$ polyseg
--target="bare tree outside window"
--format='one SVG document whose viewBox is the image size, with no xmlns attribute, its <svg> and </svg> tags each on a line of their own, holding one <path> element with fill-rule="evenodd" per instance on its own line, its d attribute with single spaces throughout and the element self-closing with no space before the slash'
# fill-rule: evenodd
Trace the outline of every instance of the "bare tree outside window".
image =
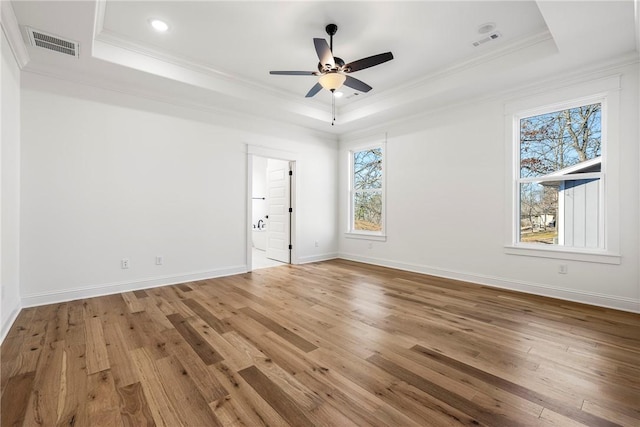
<svg viewBox="0 0 640 427">
<path fill-rule="evenodd" d="M 599 156 L 601 155 L 601 104 L 593 104 L 521 119 L 520 124 L 520 178 L 542 176 Z"/>
<path fill-rule="evenodd" d="M 524 118 L 520 119 L 519 152 L 520 234 L 519 241 L 547 244 L 565 244 L 564 233 L 570 233 L 572 237 L 575 230 L 569 228 L 580 222 L 572 220 L 578 215 L 593 217 L 599 215 L 593 203 L 584 202 L 589 212 L 578 213 L 579 207 L 571 207 L 572 219 L 563 207 L 573 203 L 574 193 L 579 197 L 589 197 L 593 199 L 599 197 L 598 186 L 592 185 L 595 190 L 587 190 L 586 196 L 576 193 L 579 186 L 593 181 L 580 180 L 579 174 L 591 172 L 600 172 L 600 163 L 592 162 L 600 158 L 602 147 L 601 122 L 601 103 L 596 103 Z M 578 230 L 579 233 L 590 233 L 590 231 Z"/>
<path fill-rule="evenodd" d="M 382 167 L 382 149 L 379 147 L 351 153 L 353 157 L 352 195 L 352 208 L 353 220 L 352 229 L 358 231 L 382 231 L 382 177 L 383 172 Z"/>
</svg>

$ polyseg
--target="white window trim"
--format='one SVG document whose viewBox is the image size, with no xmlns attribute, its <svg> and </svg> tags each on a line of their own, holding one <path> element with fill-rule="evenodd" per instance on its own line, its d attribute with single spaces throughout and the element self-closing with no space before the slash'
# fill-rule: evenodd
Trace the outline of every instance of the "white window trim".
<svg viewBox="0 0 640 427">
<path fill-rule="evenodd" d="M 506 254 L 546 258 L 612 264 L 620 264 L 621 260 L 619 249 L 619 189 L 620 182 L 619 171 L 619 132 L 618 119 L 620 114 L 619 105 L 620 76 L 617 75 L 586 83 L 559 88 L 554 91 L 505 104 L 505 123 L 507 175 L 506 198 L 507 202 L 506 223 L 504 250 Z M 519 242 L 519 220 L 516 215 L 519 211 L 519 150 L 516 146 L 519 139 L 520 118 L 532 116 L 593 103 L 602 103 L 601 123 L 603 136 L 602 153 L 603 162 L 600 177 L 601 194 L 603 198 L 601 205 L 600 229 L 602 233 L 601 247 L 596 249 L 555 246 L 542 246 L 530 243 Z"/>
<path fill-rule="evenodd" d="M 378 241 L 386 241 L 386 177 L 387 173 L 386 166 L 386 142 L 379 142 L 351 147 L 348 152 L 348 179 L 347 204 L 348 208 L 347 213 L 347 231 L 344 236 L 347 238 L 360 239 Z M 382 153 L 382 186 L 381 190 L 382 196 L 382 230 L 378 232 L 373 231 L 357 230 L 353 230 L 353 156 L 354 152 L 358 152 L 375 148 L 380 148 Z"/>
</svg>

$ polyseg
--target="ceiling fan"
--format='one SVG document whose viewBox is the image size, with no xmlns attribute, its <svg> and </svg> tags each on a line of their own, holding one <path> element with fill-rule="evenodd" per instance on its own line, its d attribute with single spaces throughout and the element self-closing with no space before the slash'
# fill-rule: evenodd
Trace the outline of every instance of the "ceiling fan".
<svg viewBox="0 0 640 427">
<path fill-rule="evenodd" d="M 325 88 L 333 93 L 344 84 L 345 85 L 359 91 L 364 92 L 370 91 L 372 87 L 358 79 L 352 77 L 348 74 L 364 69 L 378 65 L 393 59 L 392 52 L 387 52 L 357 60 L 346 64 L 341 58 L 333 56 L 333 37 L 339 28 L 334 24 L 328 24 L 325 29 L 330 38 L 330 45 L 325 39 L 319 38 L 313 39 L 316 52 L 319 58 L 318 71 L 269 71 L 273 75 L 289 75 L 306 76 L 308 75 L 319 76 L 318 81 L 305 96 L 312 97 L 322 89 Z"/>
</svg>

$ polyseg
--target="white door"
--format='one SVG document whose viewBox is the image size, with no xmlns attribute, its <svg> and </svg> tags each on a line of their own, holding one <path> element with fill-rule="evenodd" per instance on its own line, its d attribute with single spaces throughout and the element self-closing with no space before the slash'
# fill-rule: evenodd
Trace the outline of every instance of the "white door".
<svg viewBox="0 0 640 427">
<path fill-rule="evenodd" d="M 266 257 L 272 259 L 290 264 L 290 211 L 290 177 L 289 173 L 290 167 L 288 161 L 268 159 L 267 166 L 267 210 L 268 214 L 267 225 L 267 238 Z"/>
</svg>

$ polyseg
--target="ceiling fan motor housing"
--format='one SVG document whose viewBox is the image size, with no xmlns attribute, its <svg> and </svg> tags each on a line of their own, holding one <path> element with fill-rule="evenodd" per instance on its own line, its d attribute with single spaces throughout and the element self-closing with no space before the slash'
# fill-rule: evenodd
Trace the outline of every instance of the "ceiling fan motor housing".
<svg viewBox="0 0 640 427">
<path fill-rule="evenodd" d="M 319 72 L 324 73 L 334 71 L 347 71 L 348 73 L 348 69 L 343 69 L 343 68 L 345 64 L 344 60 L 338 57 L 334 57 L 334 60 L 335 66 L 331 68 L 330 64 L 323 65 L 323 64 L 319 62 L 318 64 L 318 68 Z"/>
</svg>

